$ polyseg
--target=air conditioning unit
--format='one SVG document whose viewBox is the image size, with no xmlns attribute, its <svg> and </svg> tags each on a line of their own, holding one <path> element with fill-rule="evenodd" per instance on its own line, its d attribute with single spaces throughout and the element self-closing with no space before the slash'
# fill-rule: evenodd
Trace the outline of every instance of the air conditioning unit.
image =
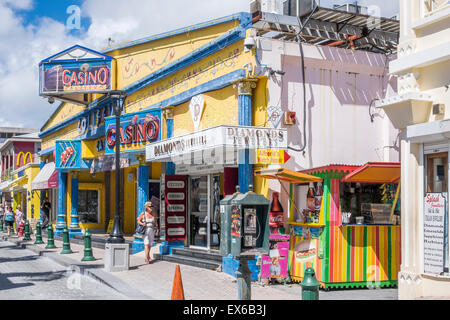
<svg viewBox="0 0 450 320">
<path fill-rule="evenodd" d="M 271 13 L 280 14 L 279 1 L 277 0 L 251 0 L 250 5 L 250 12 L 253 13 L 259 11 Z"/>
<path fill-rule="evenodd" d="M 300 16 L 312 10 L 316 5 L 319 6 L 320 4 L 320 0 L 283 0 L 282 5 L 282 10 L 284 15 L 296 16 Z"/>
<path fill-rule="evenodd" d="M 348 4 L 339 5 L 335 5 L 334 4 L 333 9 L 343 11 L 354 13 L 366 14 L 367 16 L 368 12 L 368 8 L 364 6 L 361 6 L 356 4 L 346 3 Z"/>
</svg>

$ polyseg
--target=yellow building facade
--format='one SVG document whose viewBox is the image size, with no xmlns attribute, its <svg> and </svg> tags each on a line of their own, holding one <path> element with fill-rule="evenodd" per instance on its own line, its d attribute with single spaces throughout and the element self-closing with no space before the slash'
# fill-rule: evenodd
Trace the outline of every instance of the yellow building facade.
<svg viewBox="0 0 450 320">
<path fill-rule="evenodd" d="M 173 241 L 179 245 L 212 248 L 217 245 L 218 235 L 213 235 L 213 226 L 203 227 L 203 221 L 207 216 L 209 221 L 220 222 L 213 218 L 218 200 L 233 192 L 238 184 L 244 192 L 252 183 L 256 192 L 268 195 L 268 187 L 264 179 L 253 178 L 253 170 L 258 168 L 247 161 L 241 165 L 235 161 L 229 165 L 219 164 L 205 167 L 205 163 L 185 165 L 166 158 L 147 158 L 147 149 L 183 136 L 200 135 L 207 130 L 217 132 L 224 128 L 230 130 L 243 127 L 267 128 L 267 78 L 251 74 L 256 63 L 253 49 L 245 47 L 244 42 L 251 29 L 251 15 L 246 12 L 233 15 L 154 36 L 109 47 L 101 52 L 114 60 L 115 69 L 114 76 L 115 89 L 127 92 L 120 121 L 121 129 L 116 131 L 113 107 L 115 101 L 102 94 L 85 95 L 85 105 L 63 101 L 41 129 L 40 135 L 42 142 L 41 161 L 45 163 L 55 162 L 58 166 L 65 154 L 61 150 L 72 150 L 81 155 L 78 166 L 58 171 L 59 177 L 58 198 L 53 201 L 58 213 L 53 218 L 57 228 L 65 224 L 76 229 L 76 223 L 83 229 L 87 228 L 101 232 L 109 232 L 115 212 L 115 186 L 114 145 L 116 137 L 121 139 L 121 171 L 120 210 L 122 227 L 125 234 L 133 234 L 136 227 L 136 218 L 143 210 L 145 201 L 154 202 L 159 213 L 162 237 L 170 240 L 165 228 L 166 224 L 164 200 L 167 181 L 164 177 L 181 176 L 186 178 L 186 198 L 190 199 L 185 208 L 184 233 Z M 200 204 L 197 208 L 193 207 L 194 197 Z M 84 50 L 81 46 L 69 50 Z M 74 223 L 73 211 L 77 218 Z"/>
</svg>

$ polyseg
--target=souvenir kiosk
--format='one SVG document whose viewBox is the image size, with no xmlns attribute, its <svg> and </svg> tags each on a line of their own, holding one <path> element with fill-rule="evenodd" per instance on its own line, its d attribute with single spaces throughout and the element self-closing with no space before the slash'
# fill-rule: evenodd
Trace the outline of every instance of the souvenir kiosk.
<svg viewBox="0 0 450 320">
<path fill-rule="evenodd" d="M 303 171 L 300 173 L 322 179 L 319 181 L 290 182 L 289 191 L 282 185 L 282 191 L 289 193 L 289 214 L 290 238 L 288 271 L 291 279 L 296 282 L 302 281 L 305 270 L 309 267 L 314 268 L 318 280 L 321 284 L 321 288 L 378 287 L 396 286 L 400 265 L 401 241 L 399 219 L 400 162 L 394 163 L 368 163 L 362 166 L 344 165 L 330 165 Z M 278 177 L 285 169 L 266 169 L 255 172 L 257 176 L 284 181 Z"/>
</svg>

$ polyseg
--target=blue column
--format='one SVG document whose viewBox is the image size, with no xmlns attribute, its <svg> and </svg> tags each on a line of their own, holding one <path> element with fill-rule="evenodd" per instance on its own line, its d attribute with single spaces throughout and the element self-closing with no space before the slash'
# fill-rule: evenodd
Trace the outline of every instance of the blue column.
<svg viewBox="0 0 450 320">
<path fill-rule="evenodd" d="M 58 175 L 58 189 L 58 212 L 57 223 L 56 223 L 54 235 L 57 236 L 61 235 L 65 226 L 65 201 L 66 187 L 67 173 L 63 172 L 64 171 L 59 170 Z"/>
<path fill-rule="evenodd" d="M 78 192 L 79 188 L 78 187 L 79 181 L 77 172 L 72 174 L 71 183 L 71 214 L 69 230 L 69 237 L 71 238 L 75 235 L 82 235 L 82 233 L 81 228 L 79 224 L 78 205 Z"/>
<path fill-rule="evenodd" d="M 173 137 L 173 129 L 174 131 L 173 124 L 173 119 L 168 119 L 166 120 L 167 132 L 167 138 L 169 138 Z M 166 174 L 171 175 L 175 174 L 175 164 L 172 162 L 167 162 L 166 165 Z"/>
<path fill-rule="evenodd" d="M 247 80 L 240 80 L 233 86 L 238 89 L 238 124 L 241 126 L 252 126 L 252 88 L 256 87 L 255 81 Z M 250 161 L 250 150 L 246 149 L 241 149 L 243 150 L 238 150 L 239 159 L 238 168 L 238 181 L 240 188 L 240 192 L 244 193 L 248 191 L 248 186 L 253 183 L 253 166 Z"/>
<path fill-rule="evenodd" d="M 137 208 L 138 210 L 136 219 L 144 209 L 145 202 L 149 200 L 149 167 L 145 165 L 140 165 L 138 168 L 138 191 Z M 144 243 L 141 235 L 137 234 L 134 234 L 134 240 L 132 244 L 132 254 L 140 252 L 144 250 Z"/>
<path fill-rule="evenodd" d="M 39 208 L 45 197 L 46 193 L 46 191 L 40 190 L 40 203 Z M 42 170 L 46 163 L 44 161 L 40 161 L 40 170 Z M 43 213 L 42 209 L 38 209 L 40 210 L 40 221 L 42 227 L 42 219 Z M 50 219 L 52 218 L 49 215 L 49 223 L 51 223 Z"/>
</svg>

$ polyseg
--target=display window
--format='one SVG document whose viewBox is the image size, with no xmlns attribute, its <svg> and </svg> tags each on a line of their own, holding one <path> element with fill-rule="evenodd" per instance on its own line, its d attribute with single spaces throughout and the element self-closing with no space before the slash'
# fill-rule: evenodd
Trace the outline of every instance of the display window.
<svg viewBox="0 0 450 320">
<path fill-rule="evenodd" d="M 85 224 L 99 224 L 99 190 L 78 190 L 78 211 L 79 215 L 80 223 Z"/>
<path fill-rule="evenodd" d="M 395 221 L 400 213 L 400 202 L 398 201 L 394 204 L 395 196 L 397 187 L 397 184 L 380 184 L 358 183 L 341 182 L 339 187 L 342 224 L 392 224 L 391 215 L 393 212 Z"/>
</svg>

